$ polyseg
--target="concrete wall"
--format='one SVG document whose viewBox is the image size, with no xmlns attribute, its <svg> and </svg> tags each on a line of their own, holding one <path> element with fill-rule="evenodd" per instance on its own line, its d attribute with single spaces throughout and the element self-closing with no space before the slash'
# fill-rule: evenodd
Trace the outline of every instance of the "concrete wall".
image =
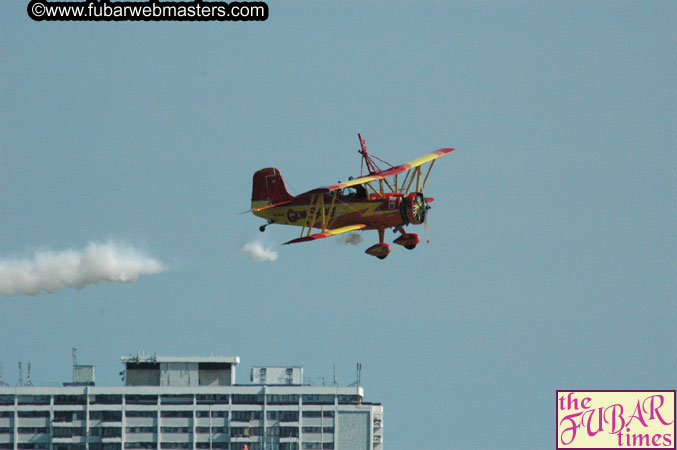
<svg viewBox="0 0 677 450">
<path fill-rule="evenodd" d="M 338 449 L 365 450 L 370 450 L 369 411 L 350 412 L 340 411 L 338 421 Z"/>
</svg>

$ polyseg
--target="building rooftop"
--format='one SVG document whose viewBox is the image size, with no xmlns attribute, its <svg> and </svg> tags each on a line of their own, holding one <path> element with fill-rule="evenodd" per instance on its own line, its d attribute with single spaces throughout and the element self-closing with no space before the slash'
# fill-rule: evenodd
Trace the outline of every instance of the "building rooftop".
<svg viewBox="0 0 677 450">
<path fill-rule="evenodd" d="M 130 355 L 120 357 L 123 364 L 130 362 L 146 362 L 169 363 L 227 363 L 236 365 L 240 363 L 240 358 L 237 356 L 160 356 L 144 354 L 138 354 L 134 356 Z"/>
</svg>

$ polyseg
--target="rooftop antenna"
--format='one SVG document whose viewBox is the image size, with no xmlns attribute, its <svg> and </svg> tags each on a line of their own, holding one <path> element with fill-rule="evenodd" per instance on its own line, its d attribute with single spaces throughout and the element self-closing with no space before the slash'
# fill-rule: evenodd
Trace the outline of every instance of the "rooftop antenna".
<svg viewBox="0 0 677 450">
<path fill-rule="evenodd" d="M 332 386 L 337 387 L 335 386 L 339 386 L 338 385 L 336 377 L 336 368 L 334 363 L 333 368 L 333 381 Z"/>
<path fill-rule="evenodd" d="M 357 386 L 357 387 L 361 386 L 361 376 L 362 364 L 358 362 L 357 364 L 356 373 L 356 381 L 352 383 L 349 385 L 350 387 Z"/>
<path fill-rule="evenodd" d="M 23 378 L 23 369 L 22 362 L 19 361 L 18 363 L 19 371 L 19 379 L 16 384 L 16 386 L 24 386 L 26 385 Z"/>
<path fill-rule="evenodd" d="M 77 364 L 77 348 L 73 347 L 72 350 L 72 354 L 73 366 L 76 366 Z"/>
<path fill-rule="evenodd" d="M 31 367 L 31 363 L 29 362 L 28 364 L 27 371 L 26 386 L 32 386 L 32 383 L 30 377 Z"/>
<path fill-rule="evenodd" d="M 0 363 L 0 386 L 9 386 L 3 381 L 2 370 L 2 363 Z"/>
</svg>

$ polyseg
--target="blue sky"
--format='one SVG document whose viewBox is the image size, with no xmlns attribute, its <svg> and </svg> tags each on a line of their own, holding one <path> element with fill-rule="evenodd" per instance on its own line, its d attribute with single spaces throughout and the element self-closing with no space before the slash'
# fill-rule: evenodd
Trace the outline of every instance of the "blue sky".
<svg viewBox="0 0 677 450">
<path fill-rule="evenodd" d="M 71 347 L 78 347 L 80 362 L 96 364 L 99 385 L 119 384 L 120 356 L 144 350 L 162 355 L 240 355 L 242 381 L 253 364 L 305 364 L 307 376 L 331 379 L 334 365 L 341 385 L 355 381 L 355 363 L 362 362 L 366 400 L 384 403 L 386 444 L 389 449 L 466 448 L 546 448 L 553 445 L 555 390 L 560 389 L 675 389 L 677 339 L 675 209 L 676 150 L 677 8 L 674 2 L 349 2 L 274 1 L 266 22 L 180 23 L 36 23 L 27 16 L 24 2 L 0 3 L 0 257 L 29 257 L 37 249 L 79 249 L 91 242 L 124 242 L 162 261 L 169 269 L 128 284 L 103 284 L 45 295 L 0 297 L 0 356 L 6 383 L 18 380 L 17 361 L 32 361 L 35 384 L 69 380 Z M 359 247 L 342 245 L 337 238 L 282 248 L 281 243 L 298 236 L 298 229 L 273 225 L 261 236 L 259 218 L 238 214 L 249 208 L 252 173 L 262 167 L 277 166 L 294 194 L 359 175 L 358 131 L 372 153 L 394 164 L 445 146 L 458 149 L 438 161 L 425 191 L 436 199 L 430 214 L 431 242 L 410 252 L 398 247 L 384 262 L 362 253 L 378 235 L 367 231 Z M 280 253 L 275 262 L 257 263 L 238 253 L 246 242 L 262 237 Z"/>
</svg>

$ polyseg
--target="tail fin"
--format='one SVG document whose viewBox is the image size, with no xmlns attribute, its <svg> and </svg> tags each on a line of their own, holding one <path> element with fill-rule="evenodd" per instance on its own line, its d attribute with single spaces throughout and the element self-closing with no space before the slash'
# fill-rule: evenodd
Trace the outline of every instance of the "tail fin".
<svg viewBox="0 0 677 450">
<path fill-rule="evenodd" d="M 278 203 L 288 201 L 294 198 L 288 192 L 286 188 L 282 177 L 278 169 L 274 168 L 266 168 L 258 171 L 253 175 L 252 200 L 252 207 L 255 207 L 255 203 L 259 205 L 263 202 L 270 203 Z"/>
</svg>

